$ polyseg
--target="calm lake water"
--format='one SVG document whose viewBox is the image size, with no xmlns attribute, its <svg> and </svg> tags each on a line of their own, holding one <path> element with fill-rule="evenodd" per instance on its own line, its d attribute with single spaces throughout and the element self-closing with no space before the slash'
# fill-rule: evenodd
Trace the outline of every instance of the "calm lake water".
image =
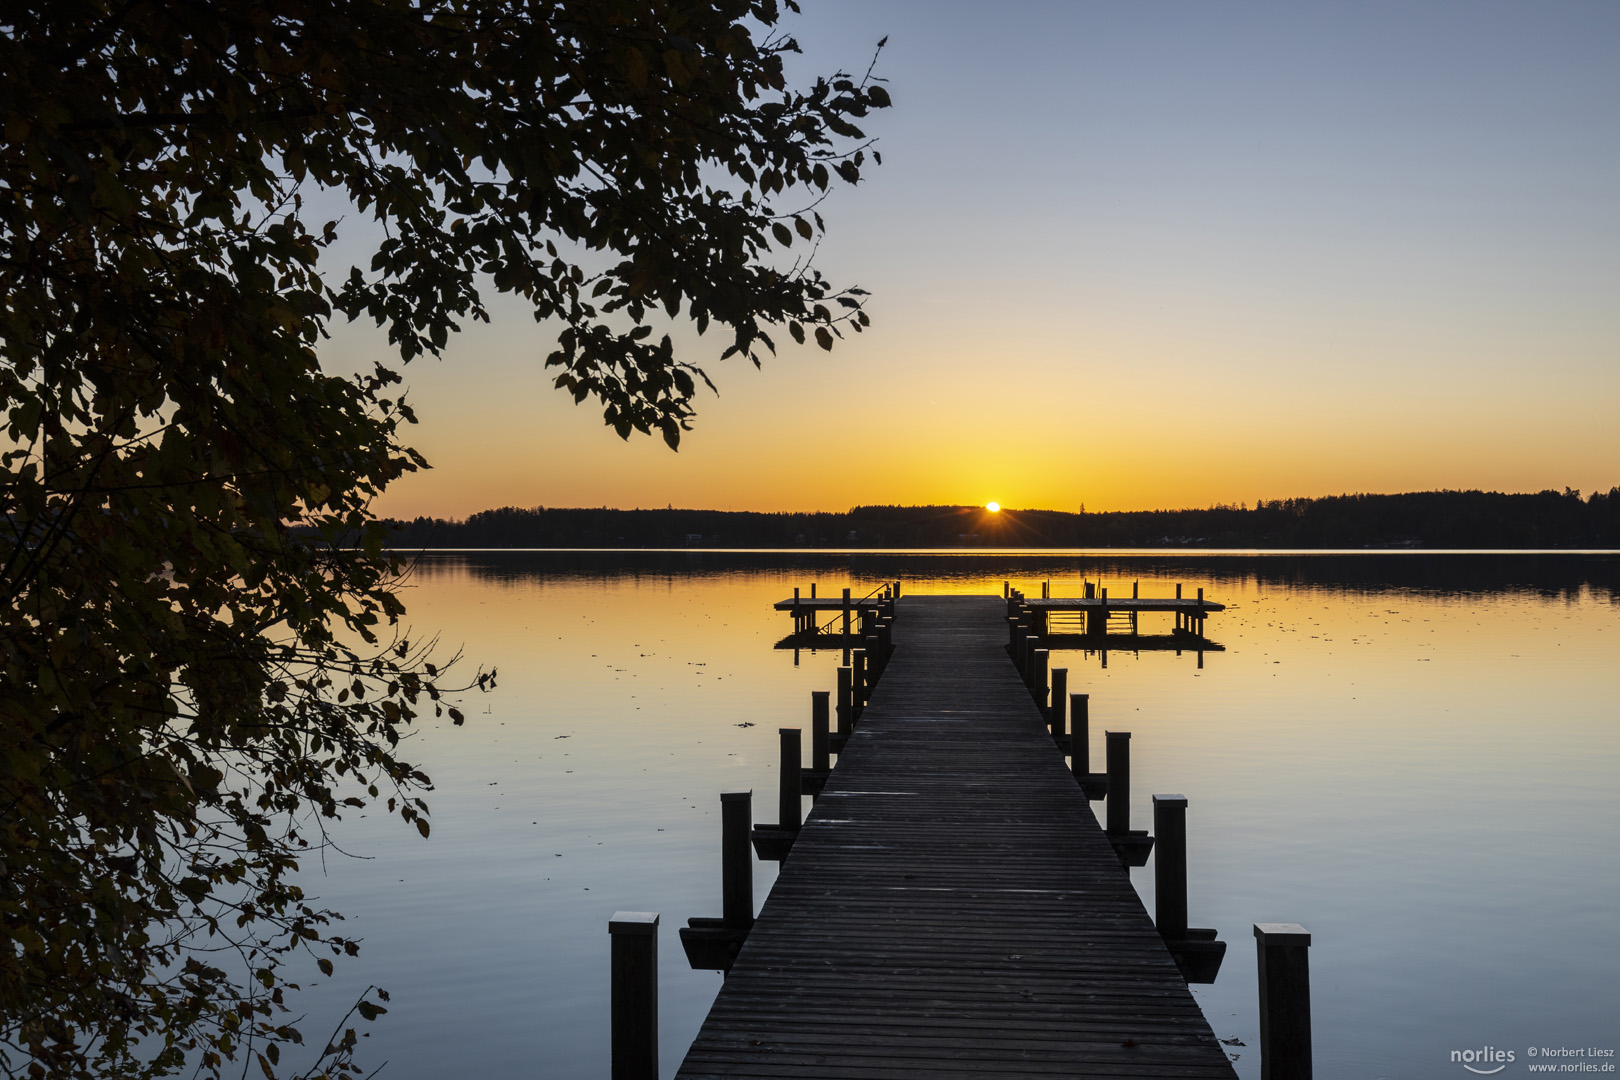
<svg viewBox="0 0 1620 1080">
<path fill-rule="evenodd" d="M 393 1080 L 607 1076 L 608 918 L 617 908 L 659 911 L 662 1074 L 672 1075 L 721 982 L 718 973 L 688 970 L 675 930 L 691 915 L 719 915 L 719 792 L 753 788 L 761 815 L 774 815 L 778 726 L 809 726 L 810 691 L 833 688 L 839 653 L 775 650 L 791 623 L 769 605 L 816 580 L 823 595 L 900 577 L 907 592 L 1000 593 L 1003 579 L 1037 596 L 1041 580 L 1066 597 L 1099 578 L 1112 594 L 1170 595 L 1178 581 L 1229 607 L 1208 620 L 1219 653 L 1162 652 L 1054 653 L 1076 692 L 1090 692 L 1094 761 L 1105 729 L 1132 731 L 1133 821 L 1149 823 L 1152 792 L 1188 795 L 1191 923 L 1217 927 L 1230 950 L 1218 983 L 1195 991 L 1216 1033 L 1248 1044 L 1232 1048 L 1241 1077 L 1259 1077 L 1253 922 L 1298 921 L 1310 930 L 1317 1075 L 1324 1079 L 1466 1076 L 1449 1052 L 1488 1045 L 1517 1051 L 1507 1075 L 1525 1071 L 1527 1046 L 1620 1048 L 1620 793 L 1620 557 L 1610 554 L 1097 555 L 1009 553 L 466 552 L 424 558 L 407 593 L 411 624 L 501 675 L 496 692 L 464 699 L 466 727 L 427 722 L 411 749 L 434 781 L 431 840 L 381 814 L 345 819 L 335 836 L 359 859 L 331 858 L 306 881 L 365 940 L 361 955 L 301 996 L 307 1040 L 316 1041 L 369 982 L 392 992 L 392 1011 L 369 1026 L 364 1058 Z M 776 866 L 758 863 L 755 898 L 764 899 Z M 1151 912 L 1152 864 L 1132 877 Z M 1169 616 L 1144 616 L 1142 631 L 1167 632 Z"/>
</svg>

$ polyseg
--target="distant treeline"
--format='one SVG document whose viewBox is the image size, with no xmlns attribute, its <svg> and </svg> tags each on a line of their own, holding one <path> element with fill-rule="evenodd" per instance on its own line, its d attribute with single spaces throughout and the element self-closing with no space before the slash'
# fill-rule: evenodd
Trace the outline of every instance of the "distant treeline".
<svg viewBox="0 0 1620 1080">
<path fill-rule="evenodd" d="M 1574 490 L 1519 494 L 1472 491 L 1443 491 L 1385 495 L 1364 494 L 1263 501 L 1254 504 L 1168 511 L 1084 512 L 1008 509 L 995 514 L 977 506 L 861 506 L 844 513 L 768 513 L 675 509 L 503 508 L 479 512 L 461 521 L 421 517 L 393 523 L 395 548 L 596 548 L 625 547 L 824 548 L 1055 547 L 1362 548 L 1620 548 L 1620 487 L 1584 498 Z"/>
</svg>

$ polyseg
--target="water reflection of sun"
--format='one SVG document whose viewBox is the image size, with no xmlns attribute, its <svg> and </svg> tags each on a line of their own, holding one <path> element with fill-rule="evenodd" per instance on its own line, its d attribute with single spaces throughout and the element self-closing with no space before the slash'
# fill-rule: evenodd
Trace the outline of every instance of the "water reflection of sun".
<svg viewBox="0 0 1620 1080">
<path fill-rule="evenodd" d="M 993 513 L 1001 511 L 1000 504 L 992 501 L 986 504 L 986 510 Z"/>
</svg>

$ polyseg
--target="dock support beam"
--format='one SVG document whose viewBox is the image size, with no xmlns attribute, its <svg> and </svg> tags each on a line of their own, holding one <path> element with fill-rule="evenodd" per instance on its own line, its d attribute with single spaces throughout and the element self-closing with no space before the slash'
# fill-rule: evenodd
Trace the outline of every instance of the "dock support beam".
<svg viewBox="0 0 1620 1080">
<path fill-rule="evenodd" d="M 723 921 L 727 927 L 750 929 L 754 919 L 753 871 L 749 837 L 752 828 L 751 791 L 722 793 L 722 865 Z"/>
<path fill-rule="evenodd" d="M 1155 857 L 1155 926 L 1166 941 L 1185 939 L 1188 928 L 1188 888 L 1186 858 L 1186 797 L 1179 794 L 1156 794 L 1152 797 L 1157 851 Z"/>
<path fill-rule="evenodd" d="M 1226 943 L 1216 940 L 1217 930 L 1188 927 L 1188 880 L 1186 854 L 1186 797 L 1179 794 L 1154 794 L 1153 799 L 1155 854 L 1155 926 L 1188 983 L 1214 983 L 1226 951 Z"/>
<path fill-rule="evenodd" d="M 753 879 L 753 860 L 750 842 L 752 828 L 751 791 L 722 793 L 722 917 L 690 917 L 687 927 L 680 928 L 679 935 L 690 966 L 697 970 L 729 970 L 754 922 Z"/>
<path fill-rule="evenodd" d="M 800 729 L 782 727 L 779 731 L 780 739 L 779 795 L 779 819 L 776 825 L 762 825 L 752 829 L 752 841 L 755 852 L 761 860 L 781 861 L 787 857 L 800 830 L 802 821 L 802 754 Z"/>
<path fill-rule="evenodd" d="M 1129 867 L 1145 866 L 1155 840 L 1144 830 L 1132 830 L 1129 826 L 1130 807 L 1129 752 L 1131 732 L 1106 732 L 1107 803 L 1105 831 L 1121 860 L 1122 865 Z"/>
<path fill-rule="evenodd" d="M 842 751 L 844 743 L 852 732 L 854 716 L 853 681 L 853 669 L 849 666 L 842 666 L 837 669 L 836 680 L 837 695 L 836 710 L 838 744 L 835 748 L 838 752 Z"/>
<path fill-rule="evenodd" d="M 846 587 L 842 592 L 842 622 L 843 656 L 845 665 L 850 664 L 851 606 L 851 596 L 850 589 Z"/>
<path fill-rule="evenodd" d="M 1089 801 L 1098 801 L 1106 797 L 1108 790 L 1106 774 L 1093 773 L 1090 769 L 1089 742 L 1089 694 L 1070 694 L 1071 742 L 1070 759 L 1073 774 Z"/>
<path fill-rule="evenodd" d="M 812 691 L 811 766 L 802 771 L 802 786 L 805 792 L 813 795 L 820 792 L 830 772 L 830 693 L 826 691 Z"/>
<path fill-rule="evenodd" d="M 1050 698 L 1049 724 L 1053 737 L 1061 752 L 1068 753 L 1070 749 L 1067 733 L 1067 711 L 1068 701 L 1067 682 L 1068 668 L 1053 668 L 1050 672 L 1051 693 Z"/>
<path fill-rule="evenodd" d="M 1308 955 L 1311 936 L 1301 925 L 1290 923 L 1256 923 L 1253 928 L 1257 943 L 1261 1072 L 1261 1080 L 1312 1080 L 1312 1065 Z"/>
<path fill-rule="evenodd" d="M 657 932 L 659 913 L 619 911 L 609 921 L 611 944 L 611 1080 L 658 1080 L 657 1026 Z"/>
<path fill-rule="evenodd" d="M 779 827 L 796 833 L 802 825 L 802 745 L 800 729 L 779 728 L 781 762 L 779 792 Z"/>
<path fill-rule="evenodd" d="M 1129 805 L 1130 732 L 1107 731 L 1105 735 L 1106 756 L 1105 761 L 1108 784 L 1108 794 L 1106 812 L 1106 830 L 1110 835 L 1129 833 L 1130 810 Z"/>
</svg>

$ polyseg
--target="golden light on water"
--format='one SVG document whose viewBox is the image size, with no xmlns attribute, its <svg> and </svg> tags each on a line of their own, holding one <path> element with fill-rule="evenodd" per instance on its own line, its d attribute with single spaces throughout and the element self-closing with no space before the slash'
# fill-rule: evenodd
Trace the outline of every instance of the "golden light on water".
<svg viewBox="0 0 1620 1080">
<path fill-rule="evenodd" d="M 986 508 L 990 513 L 999 512 L 1000 508 L 1000 504 L 992 501 L 986 504 Z"/>
</svg>

